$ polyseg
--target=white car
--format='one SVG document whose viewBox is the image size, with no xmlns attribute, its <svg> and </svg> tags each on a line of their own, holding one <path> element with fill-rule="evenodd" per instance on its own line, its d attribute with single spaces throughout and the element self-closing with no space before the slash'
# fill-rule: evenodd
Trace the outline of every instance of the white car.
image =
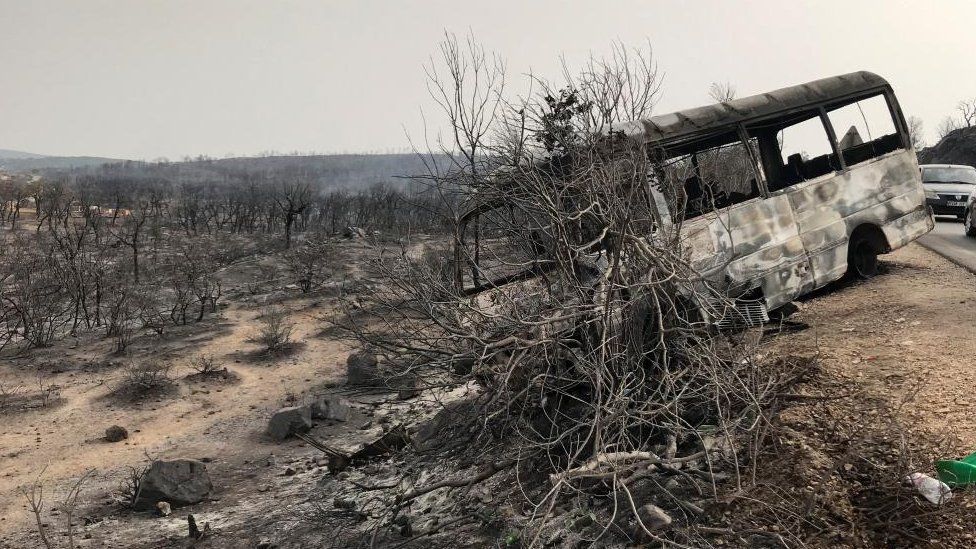
<svg viewBox="0 0 976 549">
<path fill-rule="evenodd" d="M 965 165 L 935 164 L 920 165 L 922 182 L 925 191 L 926 203 L 932 210 L 935 215 L 950 215 L 962 219 L 967 215 L 969 198 L 976 188 L 976 168 Z"/>
</svg>

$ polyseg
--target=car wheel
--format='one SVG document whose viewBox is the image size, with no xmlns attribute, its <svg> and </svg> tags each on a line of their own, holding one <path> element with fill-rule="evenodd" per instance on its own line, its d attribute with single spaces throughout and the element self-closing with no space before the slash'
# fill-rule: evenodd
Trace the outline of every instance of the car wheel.
<svg viewBox="0 0 976 549">
<path fill-rule="evenodd" d="M 976 237 L 976 227 L 973 226 L 972 211 L 971 209 L 967 209 L 964 221 L 965 234 L 969 237 Z"/>
<path fill-rule="evenodd" d="M 868 279 L 873 277 L 877 274 L 878 270 L 877 250 L 871 241 L 861 236 L 857 236 L 849 242 L 848 259 L 848 273 L 852 278 L 861 279 Z"/>
</svg>

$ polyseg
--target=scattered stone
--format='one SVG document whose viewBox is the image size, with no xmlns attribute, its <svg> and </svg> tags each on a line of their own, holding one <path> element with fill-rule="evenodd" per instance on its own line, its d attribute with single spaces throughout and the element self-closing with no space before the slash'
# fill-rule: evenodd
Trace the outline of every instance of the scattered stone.
<svg viewBox="0 0 976 549">
<path fill-rule="evenodd" d="M 156 508 L 159 515 L 163 517 L 169 516 L 171 513 L 171 507 L 169 503 L 164 501 L 161 501 L 156 504 Z"/>
<path fill-rule="evenodd" d="M 403 514 L 399 514 L 393 521 L 393 524 L 399 527 L 399 532 L 401 536 L 405 537 L 409 537 L 413 535 L 413 529 L 409 517 Z"/>
<path fill-rule="evenodd" d="M 343 236 L 348 239 L 358 239 L 365 238 L 367 235 L 366 231 L 361 228 L 353 226 L 347 226 L 343 232 Z"/>
<path fill-rule="evenodd" d="M 158 460 L 153 462 L 149 469 L 143 476 L 140 482 L 140 490 L 138 499 L 135 504 L 136 509 L 148 509 L 154 507 L 157 502 L 163 501 L 167 502 L 172 506 L 180 506 L 198 503 L 207 497 L 214 488 L 204 463 L 195 460 L 183 459 L 175 460 Z"/>
<path fill-rule="evenodd" d="M 398 394 L 397 396 L 399 400 L 407 400 L 420 395 L 422 390 L 419 386 L 419 381 L 417 377 L 413 375 L 409 375 L 407 376 L 403 376 L 395 381 L 395 386 L 398 390 Z"/>
<path fill-rule="evenodd" d="M 641 522 L 646 528 L 652 532 L 659 531 L 665 529 L 671 525 L 672 519 L 667 513 L 657 506 L 652 504 L 645 504 L 638 511 L 638 516 Z M 638 523 L 636 532 L 639 539 L 646 539 L 646 534 Z"/>
<path fill-rule="evenodd" d="M 407 388 L 400 388 L 398 391 L 398 400 L 408 400 L 416 397 L 420 395 L 422 391 L 420 388 L 414 387 Z"/>
<path fill-rule="evenodd" d="M 578 531 L 590 526 L 594 523 L 594 515 L 591 513 L 586 513 L 574 519 L 571 525 L 571 529 Z"/>
<path fill-rule="evenodd" d="M 356 503 L 354 499 L 348 498 L 335 497 L 333 502 L 335 507 L 338 509 L 352 510 L 356 508 Z"/>
<path fill-rule="evenodd" d="M 269 437 L 276 441 L 282 441 L 291 436 L 297 433 L 304 433 L 308 431 L 312 428 L 311 411 L 308 406 L 284 407 L 274 414 L 269 422 L 266 432 Z"/>
<path fill-rule="evenodd" d="M 291 467 L 286 467 L 284 474 L 286 476 L 293 476 L 297 473 L 296 469 L 295 469 Z"/>
<path fill-rule="evenodd" d="M 349 404 L 345 399 L 332 395 L 319 395 L 311 406 L 311 416 L 315 419 L 325 419 L 341 421 L 348 421 L 351 412 L 351 408 Z"/>
<path fill-rule="evenodd" d="M 418 450 L 425 451 L 433 449 L 452 437 L 451 432 L 458 427 L 457 418 L 463 416 L 469 404 L 454 403 L 446 406 L 431 417 L 411 426 L 412 443 Z"/>
<path fill-rule="evenodd" d="M 364 352 L 358 352 L 350 355 L 347 360 L 347 382 L 351 385 L 376 385 L 380 380 L 376 355 Z"/>
<path fill-rule="evenodd" d="M 105 438 L 107 441 L 112 443 L 117 442 L 124 440 L 128 438 L 128 431 L 124 428 L 118 425 L 114 425 L 106 429 L 105 434 Z"/>
<path fill-rule="evenodd" d="M 354 459 L 365 457 L 371 457 L 385 455 L 389 454 L 404 447 L 410 440 L 405 428 L 400 424 L 391 429 L 374 441 L 366 444 L 358 451 L 350 457 Z"/>
</svg>

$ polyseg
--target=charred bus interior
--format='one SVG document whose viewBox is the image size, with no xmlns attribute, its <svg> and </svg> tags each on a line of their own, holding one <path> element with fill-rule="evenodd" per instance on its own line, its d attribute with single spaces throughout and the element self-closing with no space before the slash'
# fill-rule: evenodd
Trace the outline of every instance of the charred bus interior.
<svg viewBox="0 0 976 549">
<path fill-rule="evenodd" d="M 755 120 L 746 120 L 674 143 L 663 143 L 657 146 L 654 177 L 660 190 L 667 195 L 669 189 L 677 190 L 678 205 L 669 200 L 673 221 L 679 222 L 754 199 L 764 197 L 797 184 L 847 169 L 896 150 L 910 148 L 906 127 L 891 91 L 882 89 L 862 96 L 812 103 L 805 108 Z"/>
<path fill-rule="evenodd" d="M 890 85 L 875 74 L 862 72 L 825 79 L 750 97 L 627 123 L 608 133 L 611 151 L 624 140 L 646 154 L 651 187 L 664 207 L 655 207 L 653 226 L 675 229 L 688 246 L 702 261 L 702 276 L 728 297 L 741 300 L 741 308 L 708 315 L 716 325 L 727 327 L 768 321 L 770 312 L 835 279 L 852 263 L 847 251 L 871 255 L 863 264 L 869 270 L 876 255 L 893 249 L 886 234 L 894 234 L 900 246 L 926 231 L 917 218 L 911 177 L 918 175 L 905 120 Z M 539 258 L 524 272 L 489 278 L 464 293 L 470 295 L 545 274 L 545 258 Z M 495 197 L 492 203 L 474 203 L 462 218 L 462 247 L 467 220 L 505 207 L 504 198 Z M 567 158 L 550 158 L 537 168 L 548 173 L 565 163 Z M 900 199 L 883 189 L 889 180 L 899 187 Z M 573 192 L 560 192 L 561 199 L 571 199 Z"/>
</svg>

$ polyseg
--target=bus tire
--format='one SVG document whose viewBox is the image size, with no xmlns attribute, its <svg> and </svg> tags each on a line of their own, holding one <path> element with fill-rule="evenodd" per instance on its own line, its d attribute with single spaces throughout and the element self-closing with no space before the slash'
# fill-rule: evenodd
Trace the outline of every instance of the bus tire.
<svg viewBox="0 0 976 549">
<path fill-rule="evenodd" d="M 867 234 L 855 232 L 848 244 L 848 269 L 847 271 L 849 278 L 865 280 L 874 277 L 878 272 L 878 251 L 874 242 Z"/>
</svg>

